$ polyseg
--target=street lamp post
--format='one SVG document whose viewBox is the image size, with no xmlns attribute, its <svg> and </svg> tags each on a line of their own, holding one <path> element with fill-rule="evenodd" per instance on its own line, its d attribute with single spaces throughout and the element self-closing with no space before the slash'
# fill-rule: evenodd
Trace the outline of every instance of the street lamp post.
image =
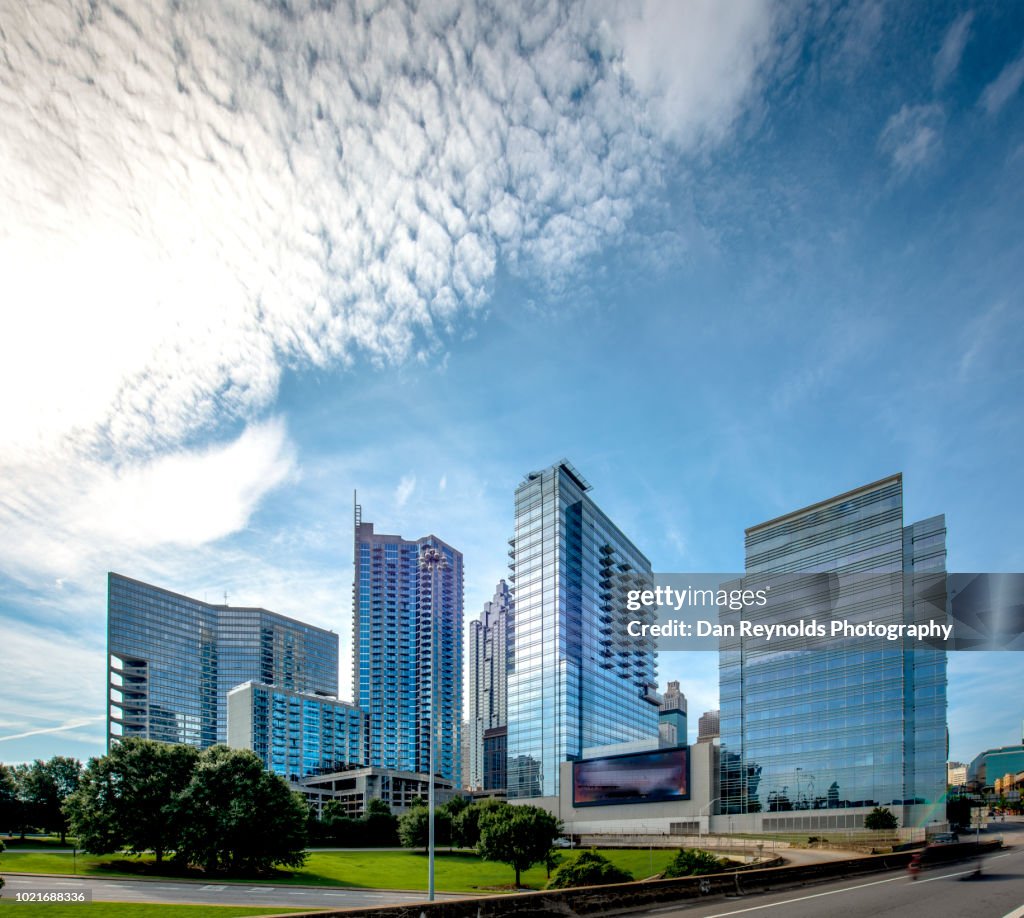
<svg viewBox="0 0 1024 918">
<path fill-rule="evenodd" d="M 420 568 L 430 573 L 431 592 L 430 615 L 430 635 L 429 726 L 428 753 L 428 900 L 433 901 L 435 897 L 435 745 L 436 720 L 435 713 L 436 691 L 436 651 L 438 598 L 437 579 L 438 569 L 446 564 L 443 554 L 432 546 L 427 546 L 421 552 L 419 562 Z"/>
<path fill-rule="evenodd" d="M 700 808 L 698 814 L 698 844 L 699 846 L 702 834 L 701 817 L 703 814 L 704 809 L 708 809 L 709 821 L 710 819 L 710 809 L 713 805 L 721 800 L 721 796 L 714 798 L 705 805 Z"/>
</svg>

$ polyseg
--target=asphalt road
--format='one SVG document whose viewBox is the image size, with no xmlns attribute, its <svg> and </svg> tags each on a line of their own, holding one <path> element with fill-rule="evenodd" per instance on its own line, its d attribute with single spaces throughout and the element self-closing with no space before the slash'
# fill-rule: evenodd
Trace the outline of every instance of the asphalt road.
<svg viewBox="0 0 1024 918">
<path fill-rule="evenodd" d="M 731 915 L 749 918 L 875 918 L 1024 918 L 1024 833 L 1007 824 L 1004 839 L 1011 849 L 985 857 L 981 876 L 975 876 L 975 863 L 950 864 L 925 869 L 914 882 L 904 870 L 813 885 L 787 891 L 660 906 L 642 913 L 659 918 L 724 918 Z"/>
<path fill-rule="evenodd" d="M 426 893 L 418 892 L 340 888 L 327 888 L 230 884 L 209 884 L 194 882 L 119 880 L 112 879 L 33 876 L 4 874 L 6 884 L 2 892 L 5 898 L 13 898 L 14 893 L 31 891 L 70 892 L 89 890 L 94 901 L 260 906 L 291 908 L 348 908 L 419 903 L 426 900 Z M 437 899 L 456 899 L 464 896 L 438 893 Z"/>
</svg>

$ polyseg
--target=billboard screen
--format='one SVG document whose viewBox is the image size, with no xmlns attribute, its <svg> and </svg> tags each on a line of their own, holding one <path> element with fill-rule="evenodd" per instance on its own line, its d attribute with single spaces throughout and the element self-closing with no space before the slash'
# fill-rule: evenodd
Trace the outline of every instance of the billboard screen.
<svg viewBox="0 0 1024 918">
<path fill-rule="evenodd" d="M 659 802 L 690 799 L 688 749 L 684 747 L 600 758 L 576 762 L 573 766 L 573 804 L 578 806 Z"/>
</svg>

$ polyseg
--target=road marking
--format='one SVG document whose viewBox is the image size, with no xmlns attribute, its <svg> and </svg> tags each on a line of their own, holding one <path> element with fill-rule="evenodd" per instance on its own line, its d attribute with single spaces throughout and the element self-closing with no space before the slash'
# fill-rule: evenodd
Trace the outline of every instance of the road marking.
<svg viewBox="0 0 1024 918">
<path fill-rule="evenodd" d="M 1003 917 L 1004 918 L 1022 918 L 1024 915 L 1024 905 L 1022 905 L 1017 908 Z"/>
<path fill-rule="evenodd" d="M 800 897 L 731 911 L 708 916 L 705 918 L 725 918 L 729 916 L 793 903 L 860 889 L 906 879 L 902 876 L 892 878 L 840 889 Z"/>
<path fill-rule="evenodd" d="M 227 889 L 227 887 L 222 885 L 205 885 L 201 887 L 201 891 L 208 892 L 219 892 L 223 891 Z"/>
<path fill-rule="evenodd" d="M 897 876 L 891 878 L 858 885 L 795 898 L 772 903 L 764 904 L 708 916 L 705 918 L 726 918 L 730 916 L 818 898 L 861 889 L 893 882 L 901 880 L 905 881 L 905 877 Z M 959 876 L 974 872 L 974 869 L 930 878 L 919 882 L 927 882 Z M 1011 916 L 1014 918 L 1024 918 L 1024 906 L 1017 913 Z M 1011 918 L 1008 914 L 1005 918 Z"/>
</svg>

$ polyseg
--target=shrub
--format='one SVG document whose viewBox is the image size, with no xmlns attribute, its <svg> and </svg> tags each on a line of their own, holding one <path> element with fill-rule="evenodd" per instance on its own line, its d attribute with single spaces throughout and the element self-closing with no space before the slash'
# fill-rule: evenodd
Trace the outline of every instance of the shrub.
<svg viewBox="0 0 1024 918">
<path fill-rule="evenodd" d="M 547 884 L 547 889 L 559 889 L 582 886 L 603 885 L 633 881 L 632 874 L 618 867 L 594 850 L 582 852 L 578 857 L 560 866 Z"/>
<path fill-rule="evenodd" d="M 679 851 L 663 873 L 664 878 L 673 878 L 715 873 L 719 872 L 731 865 L 727 859 L 720 858 L 702 849 L 683 848 Z"/>
<path fill-rule="evenodd" d="M 880 807 L 875 807 L 865 818 L 864 822 L 865 828 L 873 831 L 884 830 L 893 830 L 897 828 L 898 824 L 897 817 L 888 808 Z"/>
</svg>

